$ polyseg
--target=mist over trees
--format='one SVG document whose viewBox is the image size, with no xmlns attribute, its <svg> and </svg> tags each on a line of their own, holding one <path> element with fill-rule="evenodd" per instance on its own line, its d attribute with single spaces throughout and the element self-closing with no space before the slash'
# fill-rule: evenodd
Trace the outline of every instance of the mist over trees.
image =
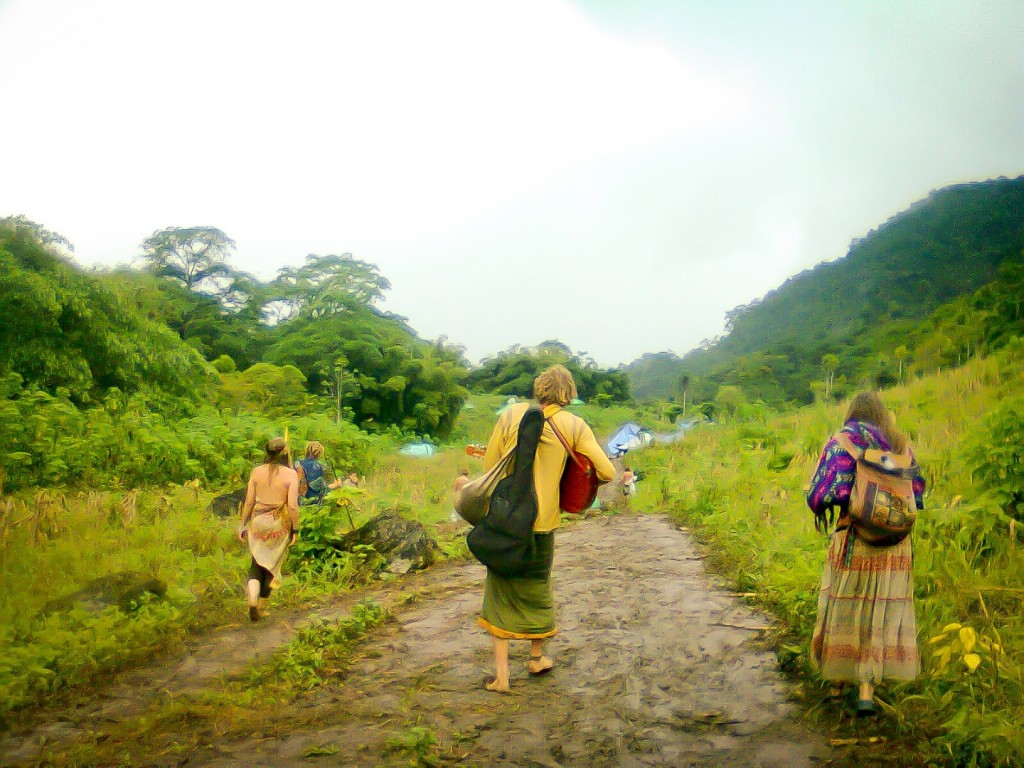
<svg viewBox="0 0 1024 768">
<path fill-rule="evenodd" d="M 852 243 L 847 257 L 802 272 L 760 299 L 727 312 L 727 336 L 679 358 L 669 352 L 645 356 L 626 367 L 637 397 L 679 398 L 680 376 L 690 376 L 688 400 L 693 403 L 713 401 L 721 386 L 738 386 L 748 400 L 774 405 L 810 403 L 815 397 L 842 398 L 855 388 L 893 385 L 916 372 L 961 364 L 1013 334 L 1004 321 L 1016 316 L 1019 285 L 1015 270 L 1024 262 L 1024 177 L 952 186 L 935 192 Z"/>
</svg>

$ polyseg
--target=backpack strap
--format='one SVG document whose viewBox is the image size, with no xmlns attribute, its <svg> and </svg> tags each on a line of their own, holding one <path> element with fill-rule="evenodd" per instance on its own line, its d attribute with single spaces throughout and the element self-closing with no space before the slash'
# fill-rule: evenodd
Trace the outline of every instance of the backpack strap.
<svg viewBox="0 0 1024 768">
<path fill-rule="evenodd" d="M 843 431 L 839 431 L 833 435 L 833 439 L 838 443 L 840 447 L 852 456 L 855 460 L 860 461 L 863 457 L 865 451 L 854 444 L 849 434 Z"/>
</svg>

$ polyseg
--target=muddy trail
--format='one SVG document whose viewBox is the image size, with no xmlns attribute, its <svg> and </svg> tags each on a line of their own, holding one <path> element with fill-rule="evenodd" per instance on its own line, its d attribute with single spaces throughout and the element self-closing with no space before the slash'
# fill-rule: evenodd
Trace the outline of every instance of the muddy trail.
<svg viewBox="0 0 1024 768">
<path fill-rule="evenodd" d="M 527 643 L 512 643 L 512 694 L 485 692 L 482 681 L 494 662 L 488 637 L 473 623 L 480 605 L 484 568 L 475 562 L 450 564 L 369 591 L 396 619 L 371 631 L 347 672 L 291 702 L 279 726 L 246 738 L 214 733 L 183 753 L 165 728 L 125 749 L 131 765 L 238 766 L 348 765 L 355 766 L 461 765 L 496 766 L 807 766 L 830 761 L 827 739 L 803 722 L 771 650 L 758 640 L 769 621 L 740 602 L 704 571 L 701 557 L 688 535 L 662 516 L 594 516 L 558 532 L 554 576 L 560 633 L 546 647 L 556 666 L 550 674 L 532 678 L 526 671 Z M 228 627 L 198 640 L 183 656 L 128 673 L 106 692 L 44 727 L 0 742 L 4 765 L 45 763 L 76 739 L 104 740 L 104 730 L 171 699 L 184 704 L 288 641 L 305 617 L 281 616 L 260 624 Z M 320 610 L 321 617 L 343 616 L 364 591 Z M 410 589 L 423 597 L 406 603 Z"/>
</svg>

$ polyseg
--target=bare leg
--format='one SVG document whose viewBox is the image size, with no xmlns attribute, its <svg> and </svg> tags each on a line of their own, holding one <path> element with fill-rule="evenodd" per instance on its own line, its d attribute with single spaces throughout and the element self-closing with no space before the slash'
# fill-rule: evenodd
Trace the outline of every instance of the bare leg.
<svg viewBox="0 0 1024 768">
<path fill-rule="evenodd" d="M 872 701 L 874 688 L 872 682 L 861 682 L 859 689 L 859 699 L 862 701 Z"/>
<path fill-rule="evenodd" d="M 510 690 L 509 651 L 509 640 L 492 636 L 494 648 L 496 673 L 494 681 L 486 685 L 487 690 L 498 692 L 506 692 Z"/>
<path fill-rule="evenodd" d="M 545 673 L 553 667 L 553 661 L 548 657 L 544 656 L 543 651 L 544 639 L 535 639 L 531 640 L 530 659 L 527 666 L 530 674 L 537 675 Z"/>
<path fill-rule="evenodd" d="M 261 584 L 259 580 L 255 579 L 250 579 L 247 583 L 247 592 L 250 620 L 256 622 L 259 618 L 258 607 L 260 590 Z"/>
</svg>

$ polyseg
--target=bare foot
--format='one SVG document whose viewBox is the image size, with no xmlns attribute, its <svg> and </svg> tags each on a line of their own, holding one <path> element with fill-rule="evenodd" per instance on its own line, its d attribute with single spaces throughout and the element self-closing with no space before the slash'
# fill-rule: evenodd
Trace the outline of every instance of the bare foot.
<svg viewBox="0 0 1024 768">
<path fill-rule="evenodd" d="M 510 693 L 510 688 L 508 680 L 503 683 L 493 676 L 487 676 L 485 679 L 485 688 L 489 691 L 500 693 Z"/>
<path fill-rule="evenodd" d="M 550 672 L 553 667 L 553 661 L 548 657 L 543 655 L 539 657 L 531 656 L 527 664 L 528 670 L 531 675 L 538 676 Z"/>
</svg>

